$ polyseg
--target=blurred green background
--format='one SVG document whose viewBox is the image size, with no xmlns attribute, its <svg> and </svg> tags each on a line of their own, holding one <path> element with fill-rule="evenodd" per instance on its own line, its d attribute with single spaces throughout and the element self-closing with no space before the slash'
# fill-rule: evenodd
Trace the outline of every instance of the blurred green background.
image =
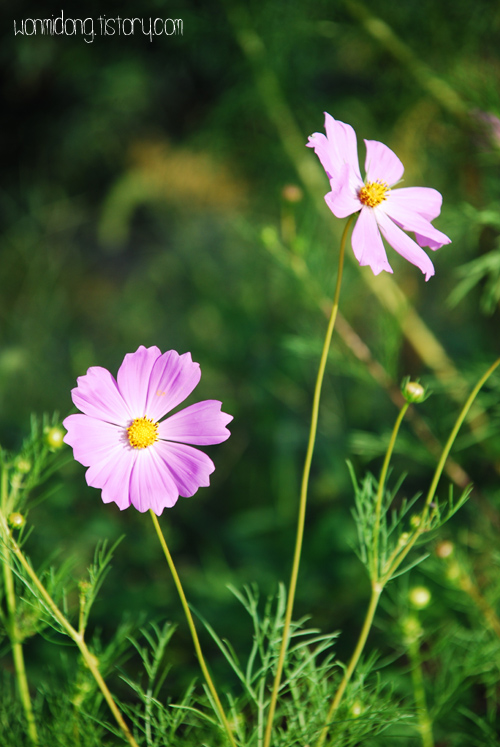
<svg viewBox="0 0 500 747">
<path fill-rule="evenodd" d="M 395 470 L 408 472 L 404 494 L 426 489 L 436 458 L 427 447 L 434 437 L 444 442 L 468 388 L 498 354 L 500 278 L 500 110 L 499 7 L 465 0 L 380 2 L 370 8 L 348 2 L 193 0 L 146 3 L 3 2 L 1 54 L 0 443 L 15 451 L 28 429 L 30 412 L 71 412 L 70 389 L 90 365 L 102 365 L 115 374 L 125 354 L 144 344 L 191 353 L 202 369 L 202 381 L 190 400 L 217 398 L 234 417 L 231 440 L 207 450 L 217 465 L 209 488 L 165 511 L 161 520 L 190 598 L 221 634 L 244 648 L 251 628 L 226 586 L 257 582 L 265 596 L 289 576 L 299 487 L 314 381 L 326 323 L 324 300 L 332 297 L 341 227 L 322 201 L 329 186 L 313 152 L 304 147 L 309 134 L 323 130 L 323 111 L 355 126 L 364 162 L 362 138 L 381 140 L 393 148 L 405 165 L 405 185 L 433 186 L 444 194 L 442 216 L 435 222 L 454 242 L 432 255 L 437 274 L 429 281 L 388 248 L 394 283 L 348 260 L 340 302 L 343 318 L 334 342 L 325 385 L 296 611 L 324 629 L 349 628 L 339 643 L 341 655 L 349 653 L 369 587 L 352 547 L 355 541 L 348 457 L 360 475 L 366 467 L 376 472 L 396 414 L 397 386 L 404 375 L 419 377 L 433 389 L 433 397 L 420 407 L 416 430 L 405 424 L 396 454 Z M 196 671 L 179 605 L 148 516 L 102 504 L 99 492 L 86 486 L 83 467 L 72 460 L 68 460 L 48 499 L 34 507 L 28 519 L 35 526 L 27 548 L 35 563 L 46 561 L 54 551 L 75 557 L 75 579 L 84 573 L 97 541 L 125 534 L 94 615 L 94 625 L 109 637 L 124 616 L 179 620 L 174 675 L 184 682 Z M 450 531 L 481 538 L 479 551 L 492 549 L 499 527 L 499 389 L 487 389 L 471 428 L 465 428 L 453 456 L 478 489 Z M 183 35 L 111 37 L 13 36 L 13 20 L 58 16 L 63 4 L 65 17 L 183 18 Z M 35 641 L 27 657 L 40 667 L 50 654 Z"/>
</svg>

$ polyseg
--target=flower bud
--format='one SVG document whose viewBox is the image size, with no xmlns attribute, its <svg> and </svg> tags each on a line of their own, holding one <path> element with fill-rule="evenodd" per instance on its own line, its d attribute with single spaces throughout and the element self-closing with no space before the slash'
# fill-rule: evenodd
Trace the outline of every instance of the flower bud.
<svg viewBox="0 0 500 747">
<path fill-rule="evenodd" d="M 413 529 L 417 529 L 420 527 L 421 523 L 421 519 L 420 515 L 416 514 L 415 514 L 411 516 L 410 520 L 410 524 Z"/>
<path fill-rule="evenodd" d="M 402 393 L 407 402 L 411 404 L 414 403 L 418 403 L 422 402 L 425 398 L 425 389 L 420 383 L 416 381 L 412 381 L 408 378 L 403 381 L 402 388 Z"/>
<path fill-rule="evenodd" d="M 360 701 L 356 700 L 352 705 L 350 709 L 352 717 L 357 717 L 361 715 L 362 714 L 364 710 L 363 706 Z"/>
<path fill-rule="evenodd" d="M 416 586 L 411 589 L 408 596 L 411 604 L 414 608 L 418 609 L 422 609 L 426 608 L 429 604 L 431 599 L 431 594 L 429 590 L 425 587 L 421 586 Z"/>
<path fill-rule="evenodd" d="M 407 543 L 410 537 L 410 533 L 408 532 L 403 532 L 400 536 L 398 542 L 399 547 L 404 547 Z"/>
<path fill-rule="evenodd" d="M 79 581 L 78 586 L 82 595 L 86 594 L 91 589 L 91 585 L 89 581 L 85 579 L 83 579 Z"/>
<path fill-rule="evenodd" d="M 411 643 L 416 641 L 423 634 L 423 630 L 418 618 L 412 615 L 406 617 L 401 621 L 401 625 L 404 636 L 407 643 Z"/>
<path fill-rule="evenodd" d="M 445 559 L 451 556 L 454 550 L 454 544 L 450 541 L 446 540 L 439 543 L 436 548 L 436 554 L 440 559 Z"/>
<path fill-rule="evenodd" d="M 286 184 L 282 189 L 282 195 L 283 199 L 287 202 L 294 203 L 300 202 L 303 198 L 303 191 L 298 185 L 294 184 Z"/>
<path fill-rule="evenodd" d="M 30 472 L 32 465 L 31 461 L 25 457 L 19 455 L 14 461 L 14 466 L 17 471 L 22 474 L 26 474 Z"/>
<path fill-rule="evenodd" d="M 45 443 L 51 451 L 55 451 L 63 447 L 63 440 L 65 432 L 61 427 L 57 426 L 53 426 L 45 429 L 44 434 Z"/>
<path fill-rule="evenodd" d="M 457 583 L 462 575 L 461 570 L 459 565 L 457 561 L 452 561 L 448 566 L 446 573 L 447 578 L 452 582 Z"/>
<path fill-rule="evenodd" d="M 21 513 L 17 512 L 12 512 L 8 517 L 8 522 L 11 527 L 15 529 L 21 529 L 26 522 L 25 517 Z"/>
</svg>

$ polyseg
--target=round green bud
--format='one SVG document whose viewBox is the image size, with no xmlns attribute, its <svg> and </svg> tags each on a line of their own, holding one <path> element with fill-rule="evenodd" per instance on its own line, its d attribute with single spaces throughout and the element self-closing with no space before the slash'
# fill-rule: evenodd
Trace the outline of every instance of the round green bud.
<svg viewBox="0 0 500 747">
<path fill-rule="evenodd" d="M 402 547 L 407 544 L 407 543 L 410 538 L 410 533 L 408 532 L 403 532 L 400 536 L 398 542 L 398 546 Z"/>
<path fill-rule="evenodd" d="M 446 540 L 439 543 L 436 548 L 436 554 L 439 558 L 443 559 L 447 559 L 453 554 L 454 550 L 454 546 L 452 542 L 448 540 Z"/>
<path fill-rule="evenodd" d="M 418 403 L 422 402 L 425 398 L 425 390 L 423 386 L 418 382 L 407 380 L 403 383 L 402 389 L 402 393 L 407 402 L 411 404 L 414 403 Z"/>
<path fill-rule="evenodd" d="M 29 473 L 32 467 L 31 461 L 25 457 L 19 456 L 14 460 L 14 466 L 16 470 L 20 473 L 25 474 Z"/>
<path fill-rule="evenodd" d="M 303 191 L 298 185 L 294 184 L 286 184 L 282 189 L 282 196 L 285 201 L 291 203 L 296 203 L 300 202 L 303 198 Z"/>
<path fill-rule="evenodd" d="M 19 529 L 23 527 L 26 522 L 25 517 L 21 513 L 17 512 L 12 512 L 8 517 L 8 522 L 11 527 L 15 529 Z"/>
<path fill-rule="evenodd" d="M 410 642 L 415 641 L 422 635 L 423 631 L 419 621 L 415 616 L 411 615 L 406 617 L 401 621 L 401 625 L 403 633 L 407 641 Z"/>
<path fill-rule="evenodd" d="M 45 442 L 51 451 L 55 451 L 63 447 L 63 440 L 65 432 L 61 427 L 53 426 L 46 429 L 44 433 Z"/>
<path fill-rule="evenodd" d="M 409 600 L 412 606 L 417 609 L 422 609 L 426 608 L 429 604 L 431 599 L 431 593 L 426 587 L 422 586 L 417 586 L 410 589 L 409 595 Z"/>
<path fill-rule="evenodd" d="M 364 710 L 363 706 L 360 701 L 355 701 L 352 705 L 350 709 L 351 713 L 353 717 L 357 717 L 361 715 L 362 714 Z"/>
<path fill-rule="evenodd" d="M 451 561 L 447 567 L 446 576 L 451 582 L 455 583 L 459 581 L 462 574 L 459 564 L 455 561 Z"/>
</svg>

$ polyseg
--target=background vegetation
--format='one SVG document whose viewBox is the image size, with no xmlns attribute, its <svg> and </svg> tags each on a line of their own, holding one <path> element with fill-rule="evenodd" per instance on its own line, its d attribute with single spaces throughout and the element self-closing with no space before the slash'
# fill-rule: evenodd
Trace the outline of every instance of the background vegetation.
<svg viewBox="0 0 500 747">
<path fill-rule="evenodd" d="M 211 486 L 163 513 L 162 523 L 194 606 L 238 649 L 248 646 L 251 624 L 226 587 L 257 582 L 264 597 L 288 580 L 300 477 L 316 367 L 325 325 L 325 300 L 332 297 L 340 226 L 322 201 L 329 186 L 313 152 L 304 148 L 308 135 L 323 128 L 323 110 L 353 125 L 360 137 L 387 143 L 405 163 L 405 185 L 433 186 L 444 194 L 443 212 L 436 223 L 454 242 L 433 255 L 437 275 L 426 284 L 418 270 L 389 250 L 394 282 L 348 261 L 341 299 L 342 319 L 334 341 L 325 387 L 296 612 L 327 632 L 345 629 L 336 646 L 341 658 L 350 655 L 366 601 L 369 580 L 351 549 L 356 540 L 348 458 L 360 476 L 368 468 L 376 473 L 396 415 L 397 387 L 404 375 L 420 378 L 434 393 L 404 426 L 395 457 L 409 496 L 426 487 L 436 459 L 433 438 L 444 442 L 468 388 L 498 354 L 500 279 L 500 120 L 500 108 L 499 7 L 465 0 L 380 2 L 369 8 L 352 1 L 152 1 L 64 4 L 65 16 L 182 17 L 184 36 L 148 38 L 13 37 L 13 19 L 52 17 L 61 7 L 44 2 L 2 3 L 1 84 L 0 408 L 1 447 L 17 450 L 29 428 L 30 412 L 71 412 L 70 389 L 90 365 L 103 365 L 115 373 L 125 353 L 143 344 L 192 353 L 204 376 L 192 399 L 217 398 L 234 417 L 231 440 L 209 451 L 217 466 Z M 30 510 L 29 554 L 37 564 L 72 556 L 74 579 L 84 574 L 98 541 L 123 536 L 90 623 L 106 642 L 125 618 L 133 621 L 181 621 L 181 610 L 147 517 L 102 503 L 98 491 L 86 487 L 83 468 L 68 455 L 63 469 L 49 485 L 49 495 Z M 499 593 L 498 572 L 500 407 L 497 387 L 487 390 L 459 439 L 447 481 L 476 486 L 468 504 L 447 528 L 493 606 Z M 411 579 L 426 584 L 434 596 L 428 619 L 430 663 L 425 671 L 429 689 L 470 644 L 479 623 L 467 597 L 445 579 L 445 566 L 434 556 Z M 495 732 L 496 711 L 488 701 L 496 678 L 473 660 L 458 678 L 476 677 L 456 716 L 442 706 L 441 744 L 459 744 L 464 722 L 488 739 L 474 719 L 483 718 Z M 393 596 L 379 612 L 373 643 L 394 651 L 393 680 L 397 691 L 406 665 L 397 621 L 404 615 L 405 588 L 394 585 Z M 182 621 L 169 648 L 171 693 L 181 692 L 198 671 Z M 25 647 L 31 680 L 49 668 L 56 682 L 64 665 L 59 649 L 39 636 Z M 440 656 L 443 629 L 458 640 L 448 662 Z M 215 649 L 208 657 L 222 680 L 230 675 Z M 0 666 L 9 673 L 12 664 L 7 649 Z"/>
</svg>

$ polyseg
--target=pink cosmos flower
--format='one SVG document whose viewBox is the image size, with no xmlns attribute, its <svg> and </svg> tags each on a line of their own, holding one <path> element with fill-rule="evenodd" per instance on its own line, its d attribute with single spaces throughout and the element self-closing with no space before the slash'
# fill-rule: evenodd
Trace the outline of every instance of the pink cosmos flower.
<svg viewBox="0 0 500 747">
<path fill-rule="evenodd" d="M 172 507 L 180 496 L 191 497 L 200 487 L 209 485 L 209 476 L 216 467 L 205 453 L 186 444 L 205 445 L 223 442 L 231 435 L 225 426 L 233 417 L 221 411 L 221 402 L 209 399 L 187 407 L 160 422 L 161 418 L 187 398 L 201 380 L 200 365 L 192 361 L 190 353 L 179 355 L 174 349 L 163 354 L 158 348 L 140 346 L 136 352 L 126 355 L 115 379 L 107 369 L 92 366 L 84 376 L 77 378 L 77 387 L 71 391 L 74 405 L 84 414 L 69 415 L 63 423 L 68 432 L 63 440 L 73 448 L 75 459 L 87 467 L 86 478 L 88 485 L 102 490 L 102 500 L 106 503 L 114 501 L 121 510 L 133 504 L 141 513 L 151 509 L 159 516 L 165 507 Z"/>
<path fill-rule="evenodd" d="M 309 137 L 308 147 L 314 148 L 330 180 L 331 190 L 324 198 L 335 217 L 344 218 L 359 211 L 359 216 L 352 234 L 352 247 L 356 258 L 362 266 L 369 265 L 376 276 L 383 270 L 392 273 L 381 236 L 403 257 L 421 269 L 427 281 L 434 273 L 433 264 L 421 247 L 425 246 L 435 250 L 451 241 L 446 235 L 433 227 L 430 222 L 439 215 L 443 198 L 438 191 L 430 188 L 416 187 L 392 189 L 402 178 L 404 167 L 399 158 L 383 143 L 366 140 L 365 180 L 361 178 L 357 150 L 357 141 L 354 129 L 325 113 L 325 127 L 327 135 L 316 133 Z M 415 233 L 415 242 L 401 229 Z"/>
</svg>

